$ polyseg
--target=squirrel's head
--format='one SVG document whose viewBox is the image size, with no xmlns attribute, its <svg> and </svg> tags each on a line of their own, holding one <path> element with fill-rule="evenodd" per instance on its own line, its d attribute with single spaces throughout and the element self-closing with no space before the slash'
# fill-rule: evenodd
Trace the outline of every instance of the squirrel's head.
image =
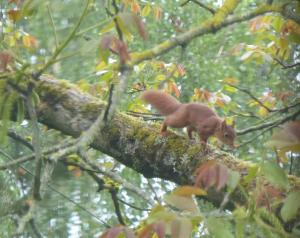
<svg viewBox="0 0 300 238">
<path fill-rule="evenodd" d="M 232 123 L 232 125 L 227 125 L 227 124 L 225 119 L 221 124 L 220 129 L 219 127 L 216 133 L 217 138 L 224 143 L 234 148 L 235 147 L 234 142 L 236 135 L 234 127 L 235 127 L 235 122 Z"/>
</svg>

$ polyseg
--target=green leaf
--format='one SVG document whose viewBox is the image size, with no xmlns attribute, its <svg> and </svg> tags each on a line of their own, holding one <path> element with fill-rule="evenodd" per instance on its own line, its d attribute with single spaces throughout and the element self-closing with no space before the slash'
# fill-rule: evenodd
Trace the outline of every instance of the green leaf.
<svg viewBox="0 0 300 238">
<path fill-rule="evenodd" d="M 198 207 L 195 201 L 192 197 L 179 196 L 174 194 L 170 194 L 165 196 L 165 201 L 169 204 L 175 207 L 180 210 L 184 211 L 188 211 L 192 213 L 198 213 Z"/>
<path fill-rule="evenodd" d="M 286 189 L 288 188 L 289 184 L 287 177 L 283 169 L 278 166 L 277 164 L 269 162 L 266 162 L 261 165 L 261 173 L 265 176 L 267 180 L 273 184 L 273 185 L 281 188 Z"/>
<path fill-rule="evenodd" d="M 207 220 L 207 225 L 209 233 L 215 238 L 234 238 L 234 237 L 230 230 L 229 224 L 224 220 L 220 218 L 216 218 L 211 216 Z"/>
<path fill-rule="evenodd" d="M 259 166 L 253 165 L 255 166 L 250 166 L 248 169 L 248 174 L 243 178 L 243 182 L 247 183 L 247 184 L 251 182 L 256 176 L 258 172 L 259 168 Z"/>
<path fill-rule="evenodd" d="M 37 94 L 35 90 L 33 90 L 31 95 L 31 99 L 34 106 L 35 106 L 39 105 L 40 101 L 39 95 Z"/>
<path fill-rule="evenodd" d="M 228 85 L 224 85 L 223 89 L 229 92 L 235 93 L 236 91 L 237 93 L 237 89 L 233 87 Z"/>
<path fill-rule="evenodd" d="M 281 215 L 284 221 L 286 222 L 294 218 L 297 214 L 297 212 L 300 207 L 300 191 L 298 191 L 290 193 L 284 202 L 284 204 L 282 208 L 281 209 Z"/>
<path fill-rule="evenodd" d="M 236 171 L 230 171 L 227 181 L 228 190 L 231 191 L 233 191 L 236 187 L 238 184 L 240 180 L 240 176 L 238 172 Z"/>
<path fill-rule="evenodd" d="M 24 120 L 25 110 L 24 103 L 23 99 L 19 98 L 17 101 L 17 122 L 20 123 Z"/>
<path fill-rule="evenodd" d="M 175 220 L 174 220 L 171 225 L 171 237 L 174 238 L 180 238 L 191 237 L 192 229 L 192 224 L 190 220 L 186 218 L 180 218 Z"/>
</svg>

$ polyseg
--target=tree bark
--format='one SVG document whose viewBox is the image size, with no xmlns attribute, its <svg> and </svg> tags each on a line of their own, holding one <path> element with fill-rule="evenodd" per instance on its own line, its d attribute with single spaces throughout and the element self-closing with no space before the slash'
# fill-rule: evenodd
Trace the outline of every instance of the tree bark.
<svg viewBox="0 0 300 238">
<path fill-rule="evenodd" d="M 160 136 L 160 124 L 154 123 L 148 123 L 138 119 L 117 111 L 114 115 L 112 120 L 108 124 L 102 131 L 92 144 L 92 147 L 112 157 L 127 166 L 149 178 L 156 177 L 174 182 L 180 185 L 193 183 L 193 174 L 196 168 L 206 161 L 212 159 L 217 159 L 231 169 L 239 172 L 241 176 L 246 175 L 248 170 L 253 164 L 235 158 L 230 154 L 217 150 L 213 150 L 206 154 L 199 144 L 194 142 L 190 142 L 186 136 L 181 136 L 172 132 L 165 138 Z M 94 97 L 81 91 L 78 87 L 66 81 L 54 79 L 50 76 L 42 76 L 41 80 L 36 89 L 40 97 L 41 102 L 38 108 L 38 118 L 41 123 L 60 131 L 65 134 L 77 137 L 93 123 L 105 107 L 106 103 Z M 208 200 L 218 205 L 223 200 L 223 192 L 210 191 L 207 197 Z M 300 180 L 296 177 L 290 177 L 291 188 L 296 190 L 300 188 Z M 231 201 L 239 203 L 246 202 L 241 199 L 239 192 L 232 194 Z M 248 184 L 247 190 L 252 189 Z"/>
</svg>

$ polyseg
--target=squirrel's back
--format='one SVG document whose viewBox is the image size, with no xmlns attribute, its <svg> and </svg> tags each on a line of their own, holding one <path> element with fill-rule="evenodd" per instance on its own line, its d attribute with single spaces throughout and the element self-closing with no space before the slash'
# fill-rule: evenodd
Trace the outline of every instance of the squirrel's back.
<svg viewBox="0 0 300 238">
<path fill-rule="evenodd" d="M 162 91 L 158 90 L 148 90 L 144 92 L 143 92 L 141 96 L 142 99 L 153 106 L 156 109 L 163 115 L 168 115 L 172 113 L 178 109 L 180 107 L 181 103 L 176 100 L 175 98 L 168 94 Z"/>
</svg>

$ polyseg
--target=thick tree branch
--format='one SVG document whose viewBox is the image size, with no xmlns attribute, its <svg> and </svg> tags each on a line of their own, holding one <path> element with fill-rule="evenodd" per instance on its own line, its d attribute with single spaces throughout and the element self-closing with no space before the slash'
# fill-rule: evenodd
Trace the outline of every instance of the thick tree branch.
<svg viewBox="0 0 300 238">
<path fill-rule="evenodd" d="M 257 8 L 251 12 L 240 16 L 234 16 L 226 18 L 234 9 L 235 5 L 230 9 L 226 9 L 226 15 L 222 7 L 217 11 L 215 15 L 211 18 L 205 21 L 201 24 L 177 36 L 163 42 L 157 45 L 151 49 L 146 50 L 142 52 L 135 52 L 130 55 L 131 61 L 126 64 L 126 67 L 131 68 L 135 65 L 143 61 L 151 59 L 164 54 L 168 52 L 174 48 L 178 46 L 186 45 L 192 40 L 203 35 L 208 34 L 215 33 L 220 30 L 226 27 L 231 25 L 249 20 L 253 18 L 270 12 L 274 12 L 281 13 L 283 8 L 282 5 L 271 5 L 266 4 L 261 6 Z M 117 69 L 121 66 L 115 64 L 110 67 Z"/>
<path fill-rule="evenodd" d="M 96 149 L 113 157 L 120 162 L 149 178 L 156 177 L 172 181 L 178 184 L 193 184 L 193 173 L 196 167 L 211 158 L 219 159 L 230 168 L 243 174 L 247 174 L 248 167 L 251 167 L 251 163 L 237 160 L 228 154 L 223 152 L 212 150 L 208 154 L 202 151 L 201 146 L 190 142 L 187 138 L 181 137 L 173 133 L 166 138 L 162 138 L 159 133 L 160 125 L 156 124 L 150 124 L 129 116 L 123 113 L 116 112 L 113 118 L 104 128 L 95 139 L 91 145 Z M 65 134 L 77 137 L 92 124 L 97 117 L 105 108 L 106 104 L 89 95 L 82 92 L 76 87 L 64 81 L 54 79 L 49 76 L 42 76 L 40 84 L 36 89 L 40 96 L 42 102 L 38 110 L 40 122 L 58 130 Z M 224 194 L 215 192 L 208 195 L 208 199 L 216 204 L 221 204 Z M 240 196 L 232 194 L 231 201 L 243 203 Z M 294 178 L 291 186 L 300 189 L 300 181 Z"/>
</svg>

